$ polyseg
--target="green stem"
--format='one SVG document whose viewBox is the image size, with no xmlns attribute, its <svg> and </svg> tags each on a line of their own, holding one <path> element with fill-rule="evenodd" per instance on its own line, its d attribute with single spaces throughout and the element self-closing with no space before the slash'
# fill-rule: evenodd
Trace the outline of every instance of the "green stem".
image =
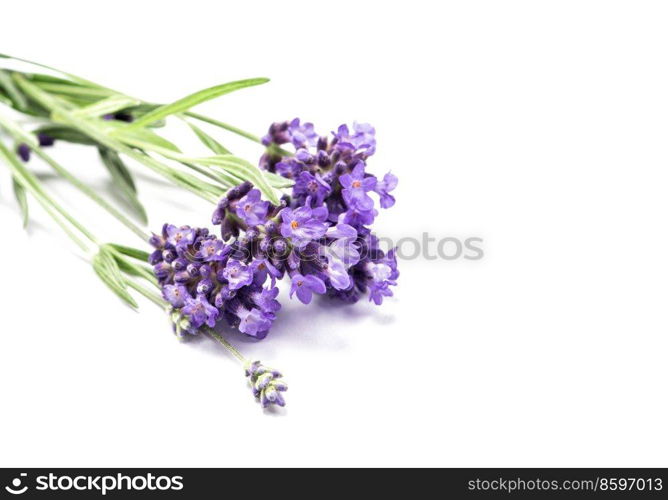
<svg viewBox="0 0 668 500">
<path fill-rule="evenodd" d="M 131 279 L 127 280 L 127 284 L 142 295 L 164 310 L 168 308 L 169 304 L 164 299 L 154 292 L 145 288 Z M 223 337 L 213 329 L 208 327 L 203 327 L 202 330 L 221 344 L 237 359 L 242 363 L 245 364 L 250 361 L 242 355 L 236 348 Z"/>
<path fill-rule="evenodd" d="M 11 151 L 6 146 L 0 142 L 0 152 L 4 156 L 14 175 L 28 192 L 29 191 L 43 206 L 47 205 L 56 211 L 90 241 L 99 247 L 99 244 L 95 237 L 81 224 L 47 194 L 40 185 L 39 180 L 23 166 L 20 159 Z M 76 244 L 82 245 L 79 240 Z M 68 230 L 68 235 L 72 235 Z M 84 245 L 81 249 L 86 249 Z"/>
<path fill-rule="evenodd" d="M 48 155 L 39 147 L 30 147 L 36 154 L 47 163 L 60 175 L 119 221 L 129 229 L 143 241 L 148 241 L 150 236 L 125 216 L 118 210 L 101 197 L 92 189 L 89 186 L 82 182 Z"/>
<path fill-rule="evenodd" d="M 216 126 L 223 129 L 231 132 L 248 139 L 261 145 L 261 139 L 257 136 L 226 123 L 209 117 L 201 114 L 190 111 L 187 111 L 182 114 L 190 117 Z"/>
<path fill-rule="evenodd" d="M 158 306 L 162 309 L 166 311 L 168 304 L 164 300 L 164 299 L 154 292 L 148 290 L 142 286 L 131 279 L 127 279 L 126 282 L 128 286 L 132 288 Z"/>
<path fill-rule="evenodd" d="M 203 330 L 208 334 L 216 340 L 221 344 L 234 356 L 241 362 L 245 364 L 249 362 L 249 360 L 243 356 L 240 352 L 225 339 L 213 329 L 207 327 Z"/>
<path fill-rule="evenodd" d="M 189 190 L 195 194 L 213 203 L 217 202 L 217 197 L 209 192 L 202 192 L 196 185 L 188 183 L 183 173 L 166 166 L 144 153 L 138 152 L 105 134 L 93 121 L 75 116 L 69 109 L 61 104 L 59 100 L 29 82 L 21 74 L 14 73 L 13 77 L 22 89 L 58 118 L 90 137 L 97 142 L 109 148 L 134 159 L 175 183 Z"/>
</svg>

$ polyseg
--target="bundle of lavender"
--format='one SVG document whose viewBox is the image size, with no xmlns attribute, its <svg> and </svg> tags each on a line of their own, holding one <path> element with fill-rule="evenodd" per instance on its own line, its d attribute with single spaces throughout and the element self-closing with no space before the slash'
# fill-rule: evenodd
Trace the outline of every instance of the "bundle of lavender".
<svg viewBox="0 0 668 500">
<path fill-rule="evenodd" d="M 246 358 L 223 337 L 224 324 L 257 339 L 265 339 L 280 309 L 278 280 L 289 279 L 289 297 L 308 305 L 316 294 L 327 300 L 355 303 L 364 295 L 379 306 L 390 295 L 399 275 L 394 251 L 384 252 L 371 228 L 379 208 L 391 208 L 395 201 L 391 193 L 398 181 L 390 172 L 380 179 L 367 172 L 367 160 L 376 152 L 375 130 L 368 124 L 342 125 L 328 137 L 317 133 L 312 124 L 295 120 L 272 124 L 262 139 L 221 121 L 190 111 L 195 105 L 228 93 L 269 81 L 263 77 L 213 86 L 166 105 L 143 101 L 76 76 L 29 61 L 0 55 L 6 61 L 17 61 L 39 69 L 40 73 L 0 68 L 0 102 L 20 113 L 34 118 L 35 124 L 29 131 L 1 112 L 0 126 L 14 141 L 13 148 L 0 142 L 0 160 L 8 166 L 13 177 L 15 194 L 27 225 L 29 219 L 27 194 L 31 195 L 78 246 L 89 255 L 92 267 L 103 282 L 131 307 L 138 307 L 131 293 L 135 291 L 165 310 L 179 339 L 205 332 L 223 345 L 243 364 L 253 392 L 263 406 L 286 404 L 282 394 L 287 388 L 279 372 Z M 215 204 L 211 223 L 221 229 L 218 236 L 205 227 L 165 224 L 157 234 L 148 235 L 142 227 L 147 221 L 127 159 L 162 176 L 173 183 Z M 33 154 L 154 248 L 151 252 L 119 244 L 102 242 L 58 202 L 28 167 Z M 50 156 L 45 149 L 61 141 L 98 148 L 101 160 L 131 211 L 143 224 L 139 225 Z M 189 156 L 158 133 L 168 119 L 184 120 L 213 155 L 202 157 Z M 200 126 L 202 122 L 264 145 L 264 152 L 257 166 L 233 154 Z"/>
</svg>

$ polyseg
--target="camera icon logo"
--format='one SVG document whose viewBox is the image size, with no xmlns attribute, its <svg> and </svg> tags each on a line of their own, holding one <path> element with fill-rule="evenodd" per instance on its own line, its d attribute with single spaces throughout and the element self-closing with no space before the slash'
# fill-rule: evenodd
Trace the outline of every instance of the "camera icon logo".
<svg viewBox="0 0 668 500">
<path fill-rule="evenodd" d="M 15 495 L 19 495 L 25 493 L 28 489 L 27 485 L 21 487 L 23 478 L 27 477 L 27 473 L 21 473 L 19 477 L 13 479 L 10 486 L 5 487 L 6 491 L 10 493 Z"/>
</svg>

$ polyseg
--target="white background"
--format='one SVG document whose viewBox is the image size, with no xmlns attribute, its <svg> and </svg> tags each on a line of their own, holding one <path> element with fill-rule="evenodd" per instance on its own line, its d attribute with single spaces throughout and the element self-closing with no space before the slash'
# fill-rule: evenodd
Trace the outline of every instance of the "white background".
<svg viewBox="0 0 668 500">
<path fill-rule="evenodd" d="M 376 231 L 390 237 L 483 237 L 485 256 L 481 261 L 403 260 L 397 296 L 379 308 L 363 302 L 350 309 L 287 302 L 269 338 L 257 344 L 232 333 L 229 338 L 249 356 L 283 370 L 290 385 L 287 410 L 266 413 L 253 401 L 238 364 L 209 339 L 180 345 L 159 309 L 145 301 L 136 314 L 109 293 L 76 250 L 35 205 L 30 230 L 23 232 L 4 168 L 0 168 L 1 273 L 0 304 L 0 466 L 668 466 L 667 339 L 668 262 L 666 138 L 668 131 L 667 11 L 664 2 L 573 1 L 537 2 L 202 2 L 184 2 L 11 2 L 4 6 L 0 27 L 0 51 L 42 61 L 152 101 L 170 101 L 203 87 L 239 78 L 269 76 L 273 82 L 202 105 L 201 110 L 261 135 L 272 121 L 298 116 L 315 122 L 323 134 L 343 122 L 368 121 L 376 125 L 379 145 L 369 169 L 381 175 L 390 169 L 400 177 L 396 206 L 379 217 Z M 150 209 L 152 229 L 166 221 L 207 225 L 211 208 L 187 193 L 168 188 L 136 166 L 142 197 Z M 142 244 L 93 206 L 47 174 L 44 181 L 105 240 Z M 109 183 L 92 150 L 60 144 L 52 154 L 105 193 Z M 262 151 L 239 139 L 220 134 L 221 141 L 254 161 Z M 183 144 L 185 131 L 171 137 Z M 34 160 L 29 166 L 48 172 Z"/>
</svg>

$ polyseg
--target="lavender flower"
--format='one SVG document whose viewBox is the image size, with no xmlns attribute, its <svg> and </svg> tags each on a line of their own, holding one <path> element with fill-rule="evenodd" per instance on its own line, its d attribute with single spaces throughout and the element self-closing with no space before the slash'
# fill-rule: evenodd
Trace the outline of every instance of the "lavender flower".
<svg viewBox="0 0 668 500">
<path fill-rule="evenodd" d="M 392 207 L 395 203 L 395 198 L 388 193 L 395 189 L 398 183 L 398 178 L 389 172 L 384 176 L 382 181 L 378 181 L 375 187 L 374 191 L 379 194 L 380 198 L 380 206 L 385 209 Z"/>
<path fill-rule="evenodd" d="M 162 287 L 163 295 L 179 318 L 177 332 L 195 333 L 203 325 L 212 326 L 222 320 L 247 335 L 260 339 L 267 335 L 281 306 L 275 282 L 287 274 L 291 280 L 289 295 L 306 304 L 311 303 L 314 294 L 324 295 L 350 303 L 356 302 L 365 294 L 377 305 L 390 296 L 399 276 L 394 251 L 384 253 L 370 227 L 378 213 L 376 207 L 388 208 L 395 203 L 390 192 L 397 186 L 397 177 L 389 173 L 379 180 L 367 171 L 366 161 L 375 151 L 374 127 L 363 124 L 339 128 L 332 138 L 318 137 L 312 124 L 296 120 L 272 125 L 264 141 L 268 149 L 260 163 L 267 168 L 296 179 L 291 196 L 284 196 L 278 206 L 262 200 L 261 192 L 248 181 L 233 188 L 220 200 L 211 221 L 220 227 L 222 240 L 203 229 L 165 225 L 161 234 L 150 238 L 155 249 L 149 260 Z M 277 146 L 290 143 L 295 149 L 295 156 L 285 156 Z"/>
<path fill-rule="evenodd" d="M 261 201 L 261 195 L 260 191 L 256 189 L 252 189 L 242 198 L 238 202 L 236 210 L 236 214 L 249 226 L 256 226 L 265 223 L 269 206 L 269 202 L 265 201 Z"/>
<path fill-rule="evenodd" d="M 149 258 L 161 286 L 163 295 L 173 309 L 173 316 L 179 315 L 178 321 L 173 318 L 177 335 L 186 333 L 195 334 L 202 325 L 213 327 L 222 319 L 226 319 L 229 325 L 239 328 L 242 333 L 259 338 L 266 336 L 281 306 L 276 299 L 279 290 L 273 286 L 273 280 L 283 275 L 266 259 L 256 259 L 246 251 L 240 241 L 227 244 L 209 234 L 208 230 L 165 225 L 161 234 L 152 236 L 150 242 L 156 249 Z M 272 275 L 272 286 L 268 289 L 263 288 L 264 280 Z"/>
<path fill-rule="evenodd" d="M 189 298 L 190 296 L 187 289 L 181 285 L 165 285 L 163 288 L 163 296 L 173 307 L 178 308 L 182 308 L 185 304 L 186 298 Z"/>
<path fill-rule="evenodd" d="M 338 180 L 343 188 L 343 198 L 349 207 L 365 211 L 371 210 L 374 204 L 373 199 L 366 193 L 375 189 L 377 181 L 375 177 L 371 176 L 365 177 L 364 165 L 363 162 L 358 162 L 351 173 L 342 175 Z"/>
<path fill-rule="evenodd" d="M 39 132 L 37 135 L 38 142 L 41 147 L 46 147 L 53 146 L 55 142 L 55 139 L 49 135 L 43 132 Z"/>
<path fill-rule="evenodd" d="M 193 327 L 198 328 L 205 324 L 210 327 L 214 327 L 219 314 L 218 309 L 212 306 L 208 301 L 205 295 L 200 294 L 193 298 L 189 296 L 185 300 L 185 305 L 183 308 L 183 312 L 189 319 Z"/>
<path fill-rule="evenodd" d="M 210 262 L 218 260 L 222 260 L 224 256 L 224 252 L 226 248 L 223 242 L 219 240 L 215 239 L 210 239 L 202 242 L 198 251 L 196 255 L 201 259 L 206 262 Z"/>
<path fill-rule="evenodd" d="M 166 230 L 167 236 L 167 241 L 172 245 L 177 248 L 183 248 L 193 243 L 195 236 L 195 231 L 188 226 L 184 226 L 178 227 L 171 225 L 169 225 Z"/>
<path fill-rule="evenodd" d="M 251 283 L 253 279 L 252 270 L 247 266 L 236 260 L 229 260 L 222 274 L 224 278 L 228 281 L 228 285 L 231 290 L 236 290 Z"/>
<path fill-rule="evenodd" d="M 23 162 L 28 162 L 30 159 L 31 154 L 31 150 L 29 146 L 24 143 L 22 143 L 18 145 L 17 149 L 17 153 Z"/>
<path fill-rule="evenodd" d="M 350 148 L 358 151 L 366 157 L 373 155 L 376 147 L 375 130 L 371 125 L 365 124 L 354 123 L 352 135 L 347 125 L 341 125 L 334 135 L 340 146 Z"/>
<path fill-rule="evenodd" d="M 260 401 L 261 405 L 265 408 L 271 405 L 285 406 L 285 401 L 281 393 L 287 391 L 287 384 L 281 380 L 282 376 L 280 372 L 267 367 L 261 364 L 259 360 L 245 364 L 245 373 L 249 380 L 254 396 Z"/>
<path fill-rule="evenodd" d="M 295 293 L 300 301 L 305 304 L 309 304 L 311 302 L 313 293 L 324 294 L 326 291 L 326 287 L 323 281 L 318 277 L 311 275 L 307 275 L 305 276 L 297 273 L 292 276 L 290 295 L 291 298 Z"/>
<path fill-rule="evenodd" d="M 309 206 L 303 206 L 294 210 L 290 208 L 286 208 L 281 211 L 281 217 L 283 222 L 281 226 L 281 235 L 292 240 L 298 248 L 302 248 L 312 240 L 321 238 L 327 232 L 327 226 L 319 219 L 318 214 L 313 211 Z"/>
<path fill-rule="evenodd" d="M 332 189 L 330 185 L 325 181 L 319 173 L 313 174 L 306 171 L 302 171 L 299 176 L 293 188 L 293 196 L 297 199 L 305 201 L 309 196 L 317 207 L 323 204 L 325 198 L 331 193 Z"/>
<path fill-rule="evenodd" d="M 288 250 L 285 264 L 291 276 L 291 296 L 296 293 L 301 302 L 311 302 L 313 293 L 320 293 L 323 283 L 328 296 L 355 303 L 364 293 L 368 293 L 371 301 L 380 304 L 385 297 L 391 296 L 398 274 L 393 251 L 386 255 L 378 246 L 378 241 L 370 228 L 378 214 L 377 207 L 388 208 L 394 205 L 395 200 L 391 193 L 397 185 L 397 177 L 389 172 L 380 180 L 367 171 L 367 161 L 376 151 L 375 129 L 371 125 L 355 123 L 352 127 L 341 125 L 331 137 L 316 137 L 313 127 L 296 119 L 291 121 L 273 124 L 264 140 L 267 150 L 260 163 L 261 167 L 295 180 L 291 198 L 287 199 L 287 207 L 279 211 L 281 219 L 280 234 Z M 283 156 L 277 146 L 291 143 L 295 148 L 294 156 Z M 320 223 L 326 227 L 324 235 Z"/>
</svg>

